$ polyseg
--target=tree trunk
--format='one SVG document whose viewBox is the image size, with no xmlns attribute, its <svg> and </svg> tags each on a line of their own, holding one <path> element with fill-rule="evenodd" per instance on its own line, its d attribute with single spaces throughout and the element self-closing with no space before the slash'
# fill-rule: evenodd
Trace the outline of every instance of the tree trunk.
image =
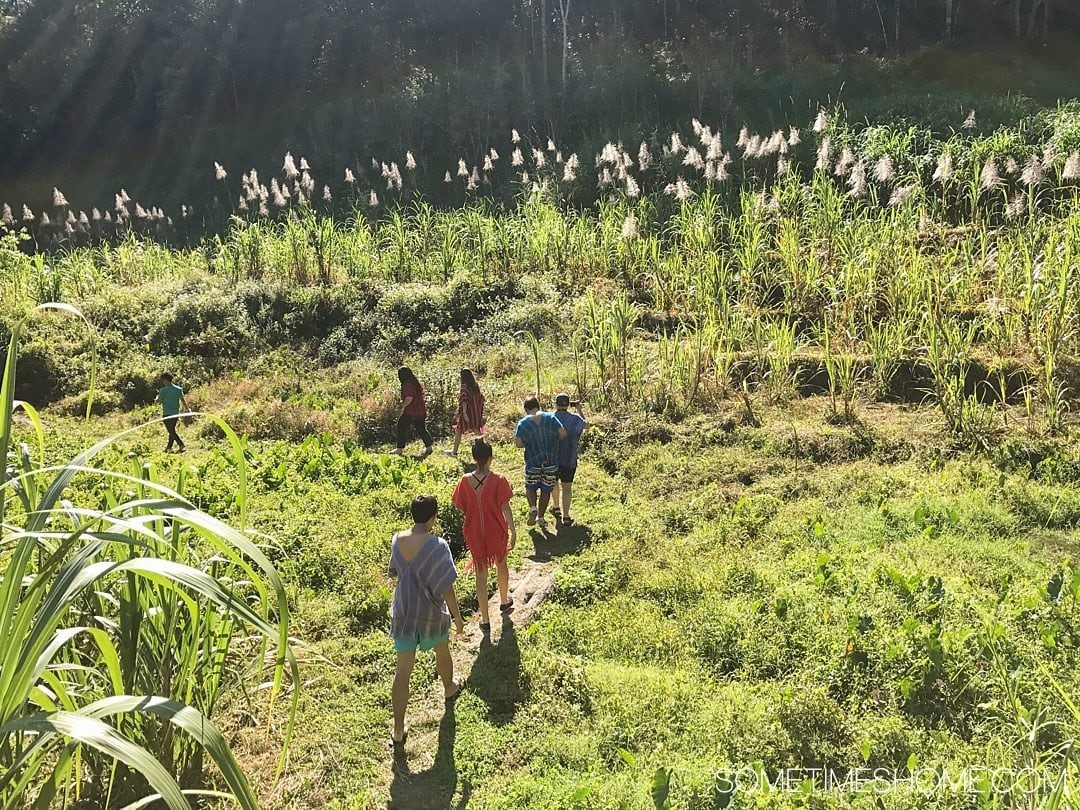
<svg viewBox="0 0 1080 810">
<path fill-rule="evenodd" d="M 1044 16 L 1043 21 L 1043 29 L 1042 42 L 1044 46 L 1048 41 L 1048 36 L 1051 0 L 1045 0 Z"/>
<path fill-rule="evenodd" d="M 1038 13 L 1043 4 L 1044 0 L 1033 0 L 1027 28 L 1027 39 L 1033 39 L 1035 34 L 1035 30 Z"/>
<path fill-rule="evenodd" d="M 946 0 L 945 7 L 945 38 L 947 41 L 951 41 L 953 37 L 954 13 L 954 0 Z"/>
<path fill-rule="evenodd" d="M 1013 17 L 1014 37 L 1018 39 L 1022 37 L 1021 16 L 1021 0 L 1013 0 Z"/>
<path fill-rule="evenodd" d="M 568 19 L 570 11 L 571 0 L 559 0 L 560 17 L 562 26 L 562 50 L 561 73 L 561 92 L 564 102 L 566 92 L 568 47 Z"/>
</svg>

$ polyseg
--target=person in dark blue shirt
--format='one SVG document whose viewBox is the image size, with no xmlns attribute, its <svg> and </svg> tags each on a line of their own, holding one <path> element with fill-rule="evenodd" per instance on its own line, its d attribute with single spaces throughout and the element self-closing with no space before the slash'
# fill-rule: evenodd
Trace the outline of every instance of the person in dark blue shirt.
<svg viewBox="0 0 1080 810">
<path fill-rule="evenodd" d="M 525 450 L 524 474 L 526 494 L 530 509 L 527 525 L 545 527 L 545 515 L 556 480 L 558 468 L 558 443 L 566 436 L 566 432 L 557 418 L 552 413 L 541 412 L 537 397 L 531 397 L 522 404 L 526 414 L 517 424 L 514 434 L 514 443 Z"/>
<path fill-rule="evenodd" d="M 572 487 L 576 474 L 581 435 L 588 425 L 582 414 L 580 403 L 572 403 L 568 393 L 558 393 L 555 398 L 556 410 L 554 414 L 564 429 L 566 436 L 559 441 L 557 480 L 555 485 L 554 504 L 550 510 L 559 524 L 570 526 L 575 522 L 570 512 Z M 573 405 L 577 413 L 572 413 L 567 409 Z"/>
</svg>

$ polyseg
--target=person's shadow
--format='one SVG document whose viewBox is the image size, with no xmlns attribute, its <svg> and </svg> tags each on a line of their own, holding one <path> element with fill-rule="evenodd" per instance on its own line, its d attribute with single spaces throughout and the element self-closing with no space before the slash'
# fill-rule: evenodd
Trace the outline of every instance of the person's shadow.
<svg viewBox="0 0 1080 810">
<path fill-rule="evenodd" d="M 556 532 L 543 532 L 537 528 L 532 528 L 530 532 L 534 543 L 534 553 L 527 558 L 533 562 L 548 562 L 565 555 L 580 552 L 591 540 L 592 534 L 590 529 L 584 525 L 575 523 L 571 526 L 560 525 Z"/>
<path fill-rule="evenodd" d="M 500 726 L 512 721 L 519 705 L 528 697 L 522 681 L 521 654 L 515 628 L 509 615 L 503 615 L 501 625 L 501 632 L 496 644 L 492 642 L 488 634 L 483 637 L 469 676 L 468 690 L 482 700 L 488 708 L 488 719 L 493 725 Z"/>
<path fill-rule="evenodd" d="M 452 804 L 457 788 L 457 775 L 454 751 L 456 730 L 455 703 L 447 705 L 439 727 L 437 751 L 430 767 L 421 771 L 410 771 L 407 756 L 404 750 L 394 749 L 393 779 L 390 785 L 388 808 L 399 808 L 403 810 L 429 809 L 436 810 L 460 810 L 467 806 L 471 791 L 467 783 L 463 786 L 461 796 L 456 804 Z"/>
</svg>

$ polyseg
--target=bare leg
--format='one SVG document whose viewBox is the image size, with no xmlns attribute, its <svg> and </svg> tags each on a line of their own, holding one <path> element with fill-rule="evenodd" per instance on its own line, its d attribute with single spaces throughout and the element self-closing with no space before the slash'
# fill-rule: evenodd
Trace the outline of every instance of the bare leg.
<svg viewBox="0 0 1080 810">
<path fill-rule="evenodd" d="M 480 620 L 482 624 L 490 624 L 488 599 L 487 588 L 487 566 L 475 565 L 476 592 L 480 615 Z"/>
<path fill-rule="evenodd" d="M 564 519 L 569 518 L 572 493 L 572 483 L 561 483 L 561 508 Z"/>
<path fill-rule="evenodd" d="M 454 433 L 453 454 L 456 456 L 459 450 L 461 438 L 462 438 L 462 432 L 460 428 L 456 428 Z"/>
<path fill-rule="evenodd" d="M 509 585 L 508 587 L 509 577 L 508 566 L 505 559 L 496 564 L 497 572 L 497 579 L 500 598 L 500 605 L 504 605 L 508 603 L 509 599 Z"/>
<path fill-rule="evenodd" d="M 449 649 L 448 642 L 444 641 L 434 648 L 436 656 L 436 669 L 444 687 L 444 696 L 450 697 L 455 693 L 456 689 L 454 682 L 454 663 Z"/>
<path fill-rule="evenodd" d="M 415 660 L 415 651 L 397 653 L 396 668 L 392 689 L 393 725 L 392 738 L 399 741 L 403 739 L 405 732 L 405 717 L 407 705 L 409 700 L 410 680 Z"/>
<path fill-rule="evenodd" d="M 551 492 L 541 492 L 539 497 L 538 518 L 542 520 L 543 519 L 551 497 Z"/>
</svg>

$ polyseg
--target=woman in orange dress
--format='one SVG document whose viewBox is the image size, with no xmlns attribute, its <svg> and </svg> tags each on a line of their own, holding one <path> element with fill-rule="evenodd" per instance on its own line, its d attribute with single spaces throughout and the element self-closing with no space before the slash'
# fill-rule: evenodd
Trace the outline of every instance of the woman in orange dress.
<svg viewBox="0 0 1080 810">
<path fill-rule="evenodd" d="M 461 384 L 459 394 L 459 405 L 454 424 L 454 440 L 453 449 L 446 454 L 452 457 L 456 457 L 458 453 L 461 439 L 464 434 L 482 434 L 484 427 L 484 397 L 471 370 L 465 367 L 461 372 Z"/>
<path fill-rule="evenodd" d="M 463 533 L 475 567 L 476 589 L 481 621 L 480 626 L 483 633 L 491 632 L 487 590 L 487 572 L 492 565 L 496 567 L 501 613 L 506 614 L 513 609 L 513 600 L 509 595 L 509 580 L 507 556 L 516 543 L 516 530 L 513 514 L 509 504 L 513 494 L 508 479 L 491 470 L 493 448 L 482 439 L 476 439 L 471 448 L 476 467 L 474 471 L 461 477 L 453 494 L 452 502 L 464 515 Z"/>
</svg>

